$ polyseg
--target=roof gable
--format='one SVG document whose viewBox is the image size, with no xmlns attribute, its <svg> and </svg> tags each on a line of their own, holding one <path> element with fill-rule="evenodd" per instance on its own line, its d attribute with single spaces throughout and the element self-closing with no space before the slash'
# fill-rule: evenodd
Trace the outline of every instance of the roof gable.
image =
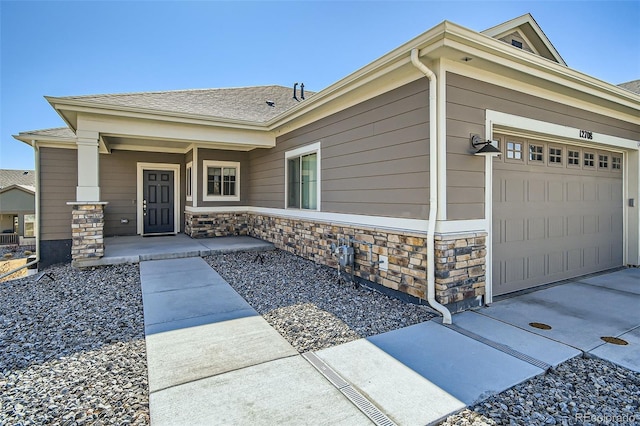
<svg viewBox="0 0 640 426">
<path fill-rule="evenodd" d="M 540 56 L 566 66 L 566 63 L 534 19 L 531 14 L 528 13 L 519 17 L 482 31 L 482 34 L 495 38 L 513 46 Z"/>
</svg>

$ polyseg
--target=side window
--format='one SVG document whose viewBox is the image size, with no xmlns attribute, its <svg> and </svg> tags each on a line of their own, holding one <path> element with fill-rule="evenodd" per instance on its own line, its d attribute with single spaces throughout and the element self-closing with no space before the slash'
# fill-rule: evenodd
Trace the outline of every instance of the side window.
<svg viewBox="0 0 640 426">
<path fill-rule="evenodd" d="M 286 189 L 286 208 L 292 208 L 315 210 L 320 210 L 320 142 L 314 144 L 296 149 L 285 153 Z"/>
<path fill-rule="evenodd" d="M 186 192 L 186 197 L 187 201 L 192 201 L 192 183 L 193 185 L 192 176 L 192 162 L 188 162 L 186 166 L 185 178 Z"/>
</svg>

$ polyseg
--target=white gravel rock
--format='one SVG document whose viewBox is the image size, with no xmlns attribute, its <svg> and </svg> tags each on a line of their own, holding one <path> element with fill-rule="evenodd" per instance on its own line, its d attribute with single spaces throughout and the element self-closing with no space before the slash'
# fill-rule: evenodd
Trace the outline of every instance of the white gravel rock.
<svg viewBox="0 0 640 426">
<path fill-rule="evenodd" d="M 263 262 L 257 261 L 255 252 L 221 254 L 207 257 L 206 261 L 277 330 L 300 352 L 314 351 L 426 321 L 436 315 L 433 310 L 424 305 L 409 304 L 363 287 L 356 288 L 347 284 L 338 282 L 336 270 L 312 262 L 280 250 L 262 252 Z"/>
</svg>

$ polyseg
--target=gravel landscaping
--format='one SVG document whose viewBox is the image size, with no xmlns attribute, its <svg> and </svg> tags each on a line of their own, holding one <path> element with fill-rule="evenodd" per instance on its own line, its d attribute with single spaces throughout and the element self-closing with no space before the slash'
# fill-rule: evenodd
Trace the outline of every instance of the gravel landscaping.
<svg viewBox="0 0 640 426">
<path fill-rule="evenodd" d="M 147 375 L 142 304 L 138 268 L 134 265 L 115 266 L 83 271 L 65 265 L 52 267 L 45 270 L 51 277 L 45 276 L 37 282 L 33 276 L 0 284 L 0 425 L 81 424 L 149 424 Z"/>
<path fill-rule="evenodd" d="M 137 265 L 120 265 L 81 271 L 64 264 L 46 269 L 53 279 L 45 275 L 38 282 L 34 276 L 0 284 L 0 425 L 38 425 L 125 424 L 145 425 L 149 423 L 147 372 L 140 279 Z M 281 251 L 262 252 L 264 262 L 256 261 L 256 253 L 221 254 L 205 258 L 250 304 L 300 352 L 321 349 L 429 320 L 435 313 L 430 307 L 407 304 L 366 288 L 356 288 L 337 280 L 336 271 Z M 640 424 L 640 375 L 602 360 L 587 358 L 575 358 L 540 376 L 527 381 L 448 418 L 442 425 L 627 425 Z"/>
<path fill-rule="evenodd" d="M 442 425 L 452 426 L 457 425 L 596 425 L 640 425 L 640 375 L 606 361 L 579 357 L 566 362 L 544 375 L 531 379 L 485 401 L 455 416 L 449 417 Z"/>
<path fill-rule="evenodd" d="M 424 305 L 408 304 L 363 287 L 355 288 L 351 285 L 338 282 L 336 269 L 322 266 L 280 250 L 262 252 L 263 263 L 256 259 L 256 253 L 235 253 L 210 256 L 204 259 L 287 340 L 300 352 L 314 351 L 426 321 L 436 315 L 432 309 Z"/>
</svg>

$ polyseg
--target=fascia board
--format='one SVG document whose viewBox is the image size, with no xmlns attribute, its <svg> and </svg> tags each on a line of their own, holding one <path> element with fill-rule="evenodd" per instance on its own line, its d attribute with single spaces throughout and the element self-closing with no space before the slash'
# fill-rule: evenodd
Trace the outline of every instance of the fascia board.
<svg viewBox="0 0 640 426">
<path fill-rule="evenodd" d="M 635 109 L 640 109 L 640 96 L 608 83 L 531 53 L 514 49 L 500 41 L 458 26 L 447 34 L 445 41 L 448 46 L 483 58 L 526 73 L 567 86 L 567 82 L 574 89 Z"/>
<path fill-rule="evenodd" d="M 112 115 L 145 119 L 211 126 L 230 127 L 239 129 L 256 130 L 266 130 L 266 124 L 240 120 L 222 119 L 222 118 L 196 114 L 189 114 L 128 107 L 110 105 L 91 102 L 51 97 L 45 97 L 49 102 L 70 126 L 75 129 L 65 118 L 61 112 L 67 110 L 77 112 L 82 112 L 103 115 Z"/>
<path fill-rule="evenodd" d="M 60 145 L 74 144 L 74 147 L 76 143 L 75 139 L 65 138 L 50 136 L 43 136 L 32 134 L 20 134 L 16 135 L 12 135 L 13 138 L 29 145 L 32 146 L 32 141 L 36 140 L 39 144 L 42 143 Z"/>
<path fill-rule="evenodd" d="M 17 184 L 13 184 L 4 188 L 0 188 L 0 193 L 9 192 L 7 191 L 14 190 L 19 190 L 31 195 L 35 195 L 35 191 L 25 188 L 22 186 Z"/>
</svg>

